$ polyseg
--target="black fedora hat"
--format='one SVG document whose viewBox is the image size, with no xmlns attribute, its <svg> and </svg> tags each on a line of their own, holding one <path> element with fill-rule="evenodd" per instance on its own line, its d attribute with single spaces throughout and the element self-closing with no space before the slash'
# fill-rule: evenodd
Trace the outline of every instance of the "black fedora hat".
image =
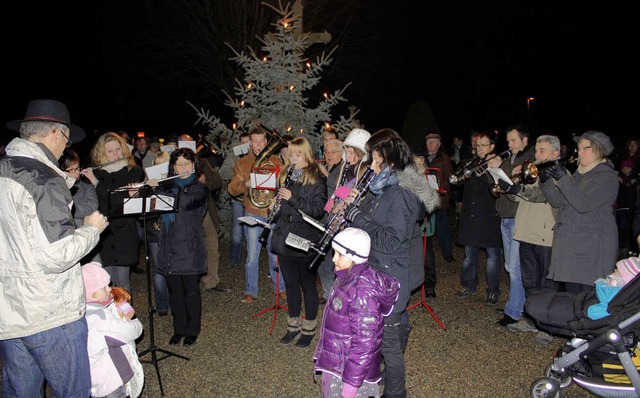
<svg viewBox="0 0 640 398">
<path fill-rule="evenodd" d="M 70 135 L 69 139 L 72 143 L 76 143 L 85 139 L 85 133 L 83 129 L 71 123 L 68 109 L 65 104 L 55 100 L 49 99 L 37 99 L 29 102 L 25 116 L 23 120 L 12 121 L 7 123 L 7 127 L 12 130 L 19 132 L 21 124 L 24 122 L 35 121 L 54 122 L 62 124 L 68 127 L 70 131 Z"/>
</svg>

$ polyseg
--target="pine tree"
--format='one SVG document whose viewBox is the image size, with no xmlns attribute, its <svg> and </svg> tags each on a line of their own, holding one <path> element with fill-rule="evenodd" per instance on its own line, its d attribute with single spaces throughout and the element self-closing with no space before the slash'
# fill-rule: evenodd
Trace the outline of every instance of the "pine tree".
<svg viewBox="0 0 640 398">
<path fill-rule="evenodd" d="M 313 148 L 318 148 L 322 145 L 321 126 L 331 124 L 341 137 L 350 131 L 357 122 L 354 118 L 359 111 L 351 111 L 349 117 L 341 116 L 333 121 L 331 110 L 341 102 L 347 102 L 343 95 L 350 83 L 343 88 L 332 93 L 315 94 L 317 99 L 305 95 L 314 94 L 313 88 L 320 82 L 322 72 L 331 62 L 331 56 L 337 47 L 333 47 L 328 53 L 322 52 L 313 62 L 305 57 L 305 52 L 311 44 L 308 33 L 299 34 L 294 27 L 299 23 L 302 16 L 295 13 L 290 3 L 283 7 L 281 3 L 276 6 L 263 2 L 262 4 L 271 8 L 280 16 L 274 25 L 275 31 L 260 38 L 262 55 L 258 55 L 253 49 L 249 48 L 247 53 L 237 51 L 227 43 L 235 55 L 231 60 L 245 70 L 242 80 L 236 78 L 236 88 L 233 96 L 222 90 L 227 98 L 224 104 L 232 108 L 236 120 L 230 129 L 218 117 L 211 115 L 208 110 L 200 109 L 188 102 L 196 110 L 198 118 L 197 122 L 209 126 L 209 133 L 207 137 L 210 142 L 219 142 L 218 138 L 227 138 L 221 142 L 234 143 L 233 136 L 251 129 L 257 121 L 281 134 L 289 134 L 293 136 L 303 136 L 309 140 Z M 225 145 L 219 149 L 224 155 L 229 149 Z"/>
</svg>

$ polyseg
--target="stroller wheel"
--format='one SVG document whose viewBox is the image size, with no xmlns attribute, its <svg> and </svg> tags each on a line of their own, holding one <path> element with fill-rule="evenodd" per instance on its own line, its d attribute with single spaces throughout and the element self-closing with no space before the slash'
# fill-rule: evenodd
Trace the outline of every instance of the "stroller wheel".
<svg viewBox="0 0 640 398">
<path fill-rule="evenodd" d="M 557 381 L 545 378 L 543 378 L 535 381 L 532 385 L 530 390 L 532 398 L 560 398 L 560 390 Z"/>
<path fill-rule="evenodd" d="M 547 378 L 559 380 L 560 383 L 559 388 L 561 389 L 565 389 L 570 386 L 572 382 L 572 379 L 565 371 L 555 372 L 556 374 L 552 374 L 552 365 L 548 365 L 544 372 L 544 373 Z"/>
</svg>

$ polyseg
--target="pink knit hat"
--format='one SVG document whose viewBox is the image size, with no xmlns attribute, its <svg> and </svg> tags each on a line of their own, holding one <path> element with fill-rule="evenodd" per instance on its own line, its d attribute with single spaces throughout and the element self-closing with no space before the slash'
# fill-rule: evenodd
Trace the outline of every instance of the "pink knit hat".
<svg viewBox="0 0 640 398">
<path fill-rule="evenodd" d="M 110 283 L 110 275 L 105 271 L 100 263 L 96 262 L 91 262 L 81 266 L 82 275 L 85 287 L 85 295 L 87 302 L 95 302 L 95 299 L 92 297 L 93 293 L 109 285 Z"/>
<path fill-rule="evenodd" d="M 623 259 L 617 262 L 616 266 L 621 276 L 625 283 L 625 284 L 632 280 L 640 271 L 640 259 L 637 257 L 628 257 L 630 258 Z"/>
</svg>

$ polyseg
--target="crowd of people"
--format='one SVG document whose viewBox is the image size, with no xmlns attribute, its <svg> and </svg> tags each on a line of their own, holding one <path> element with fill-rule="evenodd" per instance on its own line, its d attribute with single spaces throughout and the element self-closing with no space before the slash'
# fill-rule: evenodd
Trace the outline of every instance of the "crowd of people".
<svg viewBox="0 0 640 398">
<path fill-rule="evenodd" d="M 449 151 L 440 132 L 425 132 L 423 148 L 411 148 L 397 132 L 386 127 L 373 133 L 359 127 L 346 133 L 343 140 L 334 129 L 324 125 L 322 146 L 314 148 L 306 137 L 274 136 L 258 125 L 238 136 L 227 156 L 212 158 L 208 143 L 185 134 L 169 138 L 170 151 L 154 138 L 138 137 L 132 142 L 125 131 L 105 132 L 96 139 L 86 161 L 70 147 L 85 138 L 84 130 L 71 123 L 67 106 L 55 100 L 31 100 L 24 119 L 6 124 L 21 135 L 10 142 L 0 162 L 0 177 L 5 187 L 0 195 L 0 281 L 3 287 L 0 303 L 0 353 L 3 364 L 2 396 L 39 396 L 45 380 L 56 397 L 139 396 L 143 377 L 134 345 L 143 328 L 132 311 L 122 312 L 111 288 L 120 288 L 136 297 L 128 275 L 138 266 L 147 266 L 141 272 L 153 272 L 155 313 L 173 318 L 173 334 L 168 344 L 195 345 L 202 328 L 202 291 L 232 292 L 218 277 L 220 224 L 216 199 L 223 195 L 231 204 L 230 243 L 227 255 L 231 268 L 244 264 L 245 284 L 239 301 L 249 306 L 259 299 L 260 252 L 265 248 L 274 295 L 287 303 L 287 325 L 280 343 L 306 349 L 320 331 L 314 358 L 324 397 L 381 396 L 380 384 L 386 397 L 407 397 L 404 355 L 411 329 L 407 307 L 410 296 L 424 285 L 427 298 L 437 298 L 435 248 L 445 263 L 460 266 L 460 288 L 454 298 L 464 301 L 478 294 L 480 254 L 486 252 L 486 305 L 498 305 L 502 272 L 508 273 L 508 296 L 498 324 L 513 332 L 535 332 L 538 344 L 547 344 L 554 338 L 526 313 L 527 299 L 539 292 L 579 293 L 596 289 L 595 282 L 613 273 L 623 247 L 637 257 L 640 228 L 638 181 L 640 158 L 638 140 L 628 140 L 624 153 L 617 153 L 608 134 L 590 130 L 572 138 L 578 152 L 569 160 L 557 135 L 543 134 L 534 138 L 524 125 L 507 126 L 504 136 L 491 132 L 473 132 L 467 147 L 462 136 L 456 136 Z M 323 235 L 305 217 L 326 225 L 331 243 L 317 265 L 315 252 L 288 244 L 292 236 L 313 246 Z M 169 211 L 131 211 L 132 200 L 151 196 L 177 205 Z M 274 187 L 265 190 L 256 179 L 256 163 L 274 171 Z M 151 167 L 167 165 L 162 178 L 148 175 Z M 454 258 L 454 244 L 464 248 L 464 258 Z M 140 249 L 148 250 L 149 263 L 141 264 Z M 115 349 L 125 357 L 126 361 L 113 361 Z"/>
</svg>

